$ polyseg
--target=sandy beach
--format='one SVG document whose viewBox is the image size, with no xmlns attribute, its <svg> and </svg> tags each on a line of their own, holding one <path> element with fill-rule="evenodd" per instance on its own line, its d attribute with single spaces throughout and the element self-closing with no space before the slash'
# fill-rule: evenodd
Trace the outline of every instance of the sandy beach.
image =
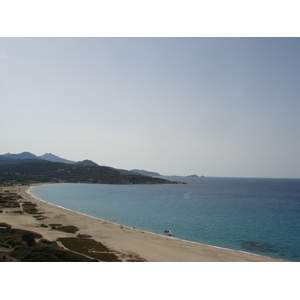
<svg viewBox="0 0 300 300">
<path fill-rule="evenodd" d="M 116 251 L 123 262 L 133 256 L 137 257 L 149 262 L 280 262 L 281 260 L 266 257 L 243 252 L 194 243 L 141 231 L 136 229 L 124 227 L 108 222 L 58 207 L 35 198 L 28 193 L 30 186 L 14 186 L 12 187 L 5 187 L 6 190 L 19 193 L 23 199 L 22 201 L 29 201 L 36 204 L 39 211 L 41 211 L 46 218 L 42 220 L 38 220 L 30 214 L 19 214 L 6 212 L 0 213 L 0 221 L 10 224 L 14 228 L 16 228 L 33 231 L 39 233 L 46 239 L 53 241 L 60 237 L 76 237 L 77 233 L 90 235 L 93 239 L 100 242 L 112 250 Z M 78 227 L 79 231 L 75 234 L 54 230 L 49 227 L 45 228 L 40 226 L 42 224 L 53 224 L 72 225 Z"/>
</svg>

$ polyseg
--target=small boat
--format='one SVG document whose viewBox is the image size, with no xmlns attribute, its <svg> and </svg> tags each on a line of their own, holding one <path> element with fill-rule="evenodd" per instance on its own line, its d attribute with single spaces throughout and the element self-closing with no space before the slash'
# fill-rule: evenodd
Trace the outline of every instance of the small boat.
<svg viewBox="0 0 300 300">
<path fill-rule="evenodd" d="M 172 231 L 170 230 L 164 230 L 165 233 L 168 233 L 169 236 L 173 235 Z"/>
</svg>

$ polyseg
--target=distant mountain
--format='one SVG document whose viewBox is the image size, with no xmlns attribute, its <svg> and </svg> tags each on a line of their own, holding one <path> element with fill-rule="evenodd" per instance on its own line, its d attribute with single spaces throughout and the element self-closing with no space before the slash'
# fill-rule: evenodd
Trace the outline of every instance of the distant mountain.
<svg viewBox="0 0 300 300">
<path fill-rule="evenodd" d="M 54 162 L 58 162 L 70 164 L 76 163 L 77 162 L 61 158 L 57 156 L 50 153 L 45 153 L 44 155 L 40 156 L 39 157 L 39 158 L 49 161 Z"/>
<path fill-rule="evenodd" d="M 68 164 L 85 165 L 93 166 L 97 166 L 99 165 L 90 160 L 85 160 L 77 162 L 69 160 L 62 158 L 59 157 L 50 153 L 46 153 L 43 155 L 38 157 L 44 159 L 48 161 L 55 162 L 65 163 Z"/>
<path fill-rule="evenodd" d="M 47 162 L 46 160 L 38 159 L 39 158 L 29 159 L 17 159 L 7 157 L 3 155 L 0 155 L 0 165 L 7 165 L 19 163 L 38 162 Z"/>
<path fill-rule="evenodd" d="M 40 181 L 41 180 L 56 180 L 56 179 L 74 182 L 88 182 L 94 178 L 96 182 L 107 182 L 109 176 L 113 177 L 112 181 L 109 182 L 128 184 L 129 182 L 134 183 L 150 183 L 159 182 L 155 178 L 149 179 L 142 177 L 155 177 L 161 175 L 158 173 L 135 169 L 131 171 L 109 167 L 101 167 L 93 161 L 87 159 L 82 161 L 77 162 L 59 157 L 51 153 L 46 153 L 40 156 L 37 156 L 29 152 L 21 152 L 23 153 L 15 154 L 7 153 L 0 156 L 0 166 L 7 166 L 12 165 L 12 170 L 17 170 L 16 172 L 22 173 L 18 170 L 23 170 L 27 169 L 29 173 L 28 174 L 24 173 L 22 177 L 33 179 Z M 99 177 L 98 170 L 94 175 L 90 174 L 91 178 L 87 178 L 89 172 L 86 172 L 86 169 L 80 169 L 86 173 L 85 176 L 81 177 L 77 174 L 73 174 L 76 178 L 67 176 L 61 177 L 49 170 L 54 166 L 50 164 L 44 165 L 37 164 L 33 165 L 26 165 L 26 169 L 24 163 L 49 163 L 58 164 L 73 165 L 73 169 L 69 169 L 69 167 L 64 166 L 60 166 L 60 169 L 66 169 L 72 173 L 76 171 L 70 171 L 78 168 L 74 166 L 81 166 L 105 168 L 113 173 L 104 175 L 108 178 Z M 42 168 L 45 174 L 36 173 L 35 168 L 37 167 Z M 123 177 L 119 177 L 115 174 L 119 174 Z M 101 173 L 105 169 L 102 169 Z M 18 165 L 20 166 L 13 166 Z"/>
<path fill-rule="evenodd" d="M 90 160 L 85 160 L 77 162 L 62 158 L 52 154 L 53 153 L 46 153 L 40 156 L 37 156 L 29 152 L 22 152 L 24 153 L 16 154 L 12 154 L 8 153 L 3 155 L 0 155 L 0 164 L 6 164 L 22 162 L 31 162 L 27 160 L 39 161 L 41 162 L 43 161 L 56 162 L 68 164 L 87 165 L 93 166 L 97 166 L 99 165 Z"/>
<path fill-rule="evenodd" d="M 15 163 L 21 163 L 19 162 L 26 163 L 30 163 L 35 162 L 33 163 L 40 162 L 48 162 L 48 161 L 41 159 L 38 158 L 30 159 L 31 158 L 27 159 L 16 160 Z"/>
<path fill-rule="evenodd" d="M 135 172 L 122 169 L 118 169 L 111 167 L 110 168 L 117 171 L 121 174 L 130 175 L 142 175 L 139 173 Z"/>
<path fill-rule="evenodd" d="M 153 172 L 142 170 L 137 169 L 133 169 L 133 170 L 130 171 L 136 173 L 147 176 L 161 176 L 159 173 Z"/>
<path fill-rule="evenodd" d="M 11 154 L 9 153 L 3 155 L 7 157 L 9 157 L 7 158 L 18 159 L 39 159 L 39 157 L 29 152 L 23 152 L 19 154 Z"/>
<path fill-rule="evenodd" d="M 99 165 L 94 162 L 90 160 L 84 160 L 82 161 L 73 163 L 73 164 L 78 165 L 84 165 L 93 166 L 97 166 Z"/>
<path fill-rule="evenodd" d="M 17 160 L 19 159 L 14 159 L 4 155 L 0 155 L 0 160 L 3 161 L 9 161 L 7 162 Z"/>
<path fill-rule="evenodd" d="M 0 155 L 0 165 L 6 165 L 16 163 L 21 161 L 21 159 L 17 159 L 16 157 L 16 159 L 8 157 L 4 155 Z"/>
<path fill-rule="evenodd" d="M 46 161 L 41 159 L 40 158 L 33 154 L 28 152 L 22 152 L 24 153 L 17 154 L 13 154 L 7 153 L 3 155 L 0 155 L 0 165 L 5 165 L 12 164 L 20 162 L 41 162 Z"/>
</svg>

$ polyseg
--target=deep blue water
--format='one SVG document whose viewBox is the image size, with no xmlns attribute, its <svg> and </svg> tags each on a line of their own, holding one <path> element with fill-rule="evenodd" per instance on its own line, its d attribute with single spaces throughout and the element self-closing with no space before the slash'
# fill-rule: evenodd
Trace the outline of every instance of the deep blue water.
<svg viewBox="0 0 300 300">
<path fill-rule="evenodd" d="M 172 229 L 173 237 L 196 242 L 294 261 L 300 261 L 300 179 L 218 178 L 197 178 L 175 177 L 177 179 L 188 183 L 184 185 L 112 185 L 88 184 L 57 184 L 34 187 L 29 191 L 35 196 L 50 203 L 92 216 L 126 226 L 163 235 L 165 229 Z"/>
</svg>

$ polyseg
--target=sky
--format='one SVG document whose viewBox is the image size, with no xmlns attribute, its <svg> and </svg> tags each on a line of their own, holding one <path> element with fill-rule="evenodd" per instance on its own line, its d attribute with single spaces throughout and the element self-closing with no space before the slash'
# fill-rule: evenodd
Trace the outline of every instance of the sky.
<svg viewBox="0 0 300 300">
<path fill-rule="evenodd" d="M 111 38 L 106 37 L 84 38 L 33 38 L 1 37 L 0 42 L 0 154 L 28 151 L 37 155 L 51 153 L 64 158 L 77 161 L 89 159 L 101 165 L 130 170 L 135 168 L 158 172 L 163 175 L 197 175 L 224 177 L 257 177 L 300 178 L 300 98 L 300 58 L 300 38 L 203 37 Z"/>
</svg>

